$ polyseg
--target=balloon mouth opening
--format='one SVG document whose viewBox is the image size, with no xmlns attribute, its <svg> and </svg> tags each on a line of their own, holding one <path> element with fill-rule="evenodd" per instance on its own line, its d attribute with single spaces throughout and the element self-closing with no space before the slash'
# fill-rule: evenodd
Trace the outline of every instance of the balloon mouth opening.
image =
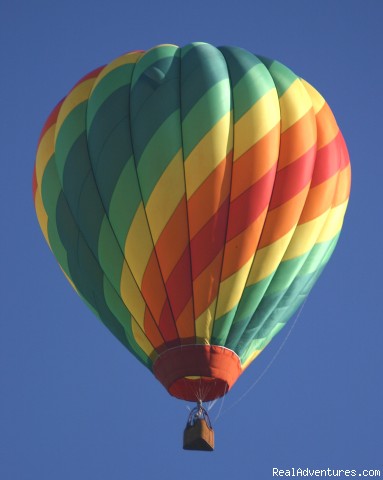
<svg viewBox="0 0 383 480">
<path fill-rule="evenodd" d="M 167 350 L 158 357 L 153 366 L 153 371 L 156 377 L 173 397 L 189 401 L 210 401 L 223 396 L 228 392 L 242 372 L 240 359 L 235 352 L 224 347 L 212 345 L 184 345 Z"/>
<path fill-rule="evenodd" d="M 200 401 L 207 402 L 223 396 L 226 394 L 230 387 L 226 381 L 212 377 L 197 377 L 193 378 L 187 377 L 176 379 L 168 388 L 168 392 L 173 396 L 180 399 L 196 402 Z"/>
</svg>

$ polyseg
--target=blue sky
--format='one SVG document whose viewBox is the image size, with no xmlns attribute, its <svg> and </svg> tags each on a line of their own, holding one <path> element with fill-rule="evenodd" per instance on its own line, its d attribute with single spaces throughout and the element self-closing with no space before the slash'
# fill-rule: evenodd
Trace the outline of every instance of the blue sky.
<svg viewBox="0 0 383 480">
<path fill-rule="evenodd" d="M 197 478 L 272 478 L 272 467 L 287 468 L 381 469 L 383 477 L 382 445 L 383 405 L 383 325 L 381 309 L 383 256 L 382 251 L 381 180 L 383 173 L 381 146 L 383 3 L 379 0 L 200 1 L 178 2 L 171 0 L 148 2 L 69 0 L 62 2 L 39 0 L 0 0 L 0 44 L 2 64 L 0 107 L 2 156 L 1 195 L 2 236 L 1 242 L 0 391 L 0 478 L 6 480 L 86 480 L 163 478 L 187 480 Z M 73 292 L 44 241 L 32 205 L 31 180 L 37 140 L 45 119 L 58 100 L 87 72 L 129 50 L 146 49 L 161 43 L 187 44 L 192 41 L 204 41 L 217 45 L 236 45 L 283 62 L 316 87 L 330 104 L 344 135 L 351 155 L 353 180 L 350 203 L 339 245 L 290 334 L 288 326 L 244 374 L 223 402 L 218 401 L 210 411 L 216 434 L 216 451 L 211 454 L 182 451 L 181 438 L 188 411 L 187 404 L 169 397 L 161 385 L 114 339 Z M 268 366 L 288 334 L 285 346 L 256 386 L 236 404 Z"/>
</svg>

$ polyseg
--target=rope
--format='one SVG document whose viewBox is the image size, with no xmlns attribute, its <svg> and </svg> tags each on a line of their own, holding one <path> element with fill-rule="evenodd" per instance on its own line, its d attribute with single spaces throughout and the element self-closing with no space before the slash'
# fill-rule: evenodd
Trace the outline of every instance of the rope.
<svg viewBox="0 0 383 480">
<path fill-rule="evenodd" d="M 230 406 L 222 412 L 222 415 L 229 411 L 241 402 L 254 388 L 258 383 L 264 376 L 270 368 L 280 353 L 286 343 L 294 328 L 299 318 L 305 304 L 305 302 L 303 302 L 286 336 L 276 352 L 268 364 L 264 369 L 259 376 L 249 388 Z M 224 396 L 223 398 L 220 409 L 214 421 L 217 421 L 221 414 L 223 404 Z"/>
<path fill-rule="evenodd" d="M 226 385 L 224 394 L 222 398 L 221 404 L 218 412 L 214 420 L 215 421 L 217 421 L 220 416 L 223 406 L 224 402 L 226 397 L 227 389 L 228 386 Z"/>
</svg>

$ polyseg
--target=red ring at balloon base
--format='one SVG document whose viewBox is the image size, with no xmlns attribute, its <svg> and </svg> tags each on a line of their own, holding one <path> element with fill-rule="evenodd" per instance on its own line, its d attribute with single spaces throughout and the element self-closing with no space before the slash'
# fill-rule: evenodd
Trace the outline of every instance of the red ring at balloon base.
<svg viewBox="0 0 383 480">
<path fill-rule="evenodd" d="M 235 352 L 224 347 L 213 345 L 185 345 L 167 350 L 157 358 L 153 366 L 153 371 L 156 377 L 164 386 L 172 396 L 188 401 L 210 401 L 223 396 L 229 391 L 242 372 L 240 360 Z"/>
</svg>

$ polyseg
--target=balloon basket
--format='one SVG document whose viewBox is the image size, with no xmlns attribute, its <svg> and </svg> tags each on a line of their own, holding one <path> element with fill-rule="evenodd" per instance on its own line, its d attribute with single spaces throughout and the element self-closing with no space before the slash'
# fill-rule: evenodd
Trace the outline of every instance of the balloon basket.
<svg viewBox="0 0 383 480">
<path fill-rule="evenodd" d="M 200 403 L 190 414 L 184 433 L 183 442 L 183 450 L 209 451 L 214 451 L 214 430 L 213 430 L 206 410 L 205 410 Z"/>
</svg>

